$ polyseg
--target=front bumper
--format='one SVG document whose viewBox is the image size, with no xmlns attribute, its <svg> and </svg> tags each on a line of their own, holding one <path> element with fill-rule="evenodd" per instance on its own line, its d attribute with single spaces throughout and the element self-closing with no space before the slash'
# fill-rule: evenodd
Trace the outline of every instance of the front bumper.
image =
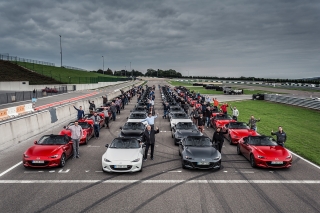
<svg viewBox="0 0 320 213">
<path fill-rule="evenodd" d="M 188 160 L 184 159 L 183 162 L 184 166 L 189 169 L 220 169 L 221 165 L 221 160 L 217 161 L 210 161 L 208 165 L 198 165 L 198 162 L 202 162 L 203 161 L 193 160 Z M 208 162 L 207 160 L 206 162 Z"/>
<path fill-rule="evenodd" d="M 61 158 L 51 158 L 45 157 L 40 159 L 30 158 L 23 158 L 23 163 L 24 167 L 37 168 L 45 168 L 56 167 L 60 165 L 60 162 Z M 33 163 L 33 161 L 43 161 L 43 163 Z"/>
<path fill-rule="evenodd" d="M 106 172 L 117 172 L 121 173 L 130 172 L 137 172 L 141 170 L 142 164 L 142 159 L 139 159 L 141 160 L 137 162 L 125 161 L 119 161 L 107 162 L 102 159 L 102 170 Z M 116 165 L 125 165 L 128 167 L 126 168 L 115 168 Z"/>
<path fill-rule="evenodd" d="M 272 164 L 272 161 L 266 159 L 262 159 L 256 158 L 255 161 L 257 167 L 266 168 L 287 168 L 291 167 L 292 163 L 292 158 L 289 160 L 285 160 L 281 161 L 284 163 L 280 164 Z"/>
</svg>

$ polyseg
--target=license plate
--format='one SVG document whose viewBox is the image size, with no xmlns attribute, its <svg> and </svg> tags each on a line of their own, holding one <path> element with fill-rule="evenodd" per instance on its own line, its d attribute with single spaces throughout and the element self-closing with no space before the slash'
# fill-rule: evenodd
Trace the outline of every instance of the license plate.
<svg viewBox="0 0 320 213">
<path fill-rule="evenodd" d="M 197 165 L 209 165 L 209 162 L 197 162 Z"/>
<path fill-rule="evenodd" d="M 283 164 L 283 161 L 272 161 L 271 164 Z"/>
<path fill-rule="evenodd" d="M 40 163 L 38 164 L 43 163 L 45 162 L 43 161 L 34 161 L 36 160 L 32 161 L 32 163 Z"/>
<path fill-rule="evenodd" d="M 114 168 L 127 168 L 127 165 L 115 165 Z"/>
</svg>

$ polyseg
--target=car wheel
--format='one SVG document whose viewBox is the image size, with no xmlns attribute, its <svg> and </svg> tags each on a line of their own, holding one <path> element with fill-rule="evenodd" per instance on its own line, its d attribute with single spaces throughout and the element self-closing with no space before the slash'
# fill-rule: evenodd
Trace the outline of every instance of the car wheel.
<svg viewBox="0 0 320 213">
<path fill-rule="evenodd" d="M 89 140 L 88 136 L 86 136 L 85 145 L 87 145 Z"/>
<path fill-rule="evenodd" d="M 257 167 L 256 166 L 255 160 L 253 154 L 251 154 L 250 157 L 250 163 L 253 168 Z"/>
<path fill-rule="evenodd" d="M 242 154 L 240 149 L 240 145 L 237 145 L 237 154 L 240 155 Z"/>
<path fill-rule="evenodd" d="M 182 168 L 185 169 L 186 169 L 186 168 L 183 162 L 182 163 Z"/>
<path fill-rule="evenodd" d="M 138 171 L 141 172 L 143 171 L 143 162 L 141 165 L 141 169 Z"/>
<path fill-rule="evenodd" d="M 61 168 L 65 166 L 66 162 L 66 155 L 64 154 L 63 153 L 60 160 L 60 164 L 59 165 Z"/>
<path fill-rule="evenodd" d="M 174 138 L 174 134 L 172 132 L 171 136 L 172 134 L 172 138 Z"/>
</svg>

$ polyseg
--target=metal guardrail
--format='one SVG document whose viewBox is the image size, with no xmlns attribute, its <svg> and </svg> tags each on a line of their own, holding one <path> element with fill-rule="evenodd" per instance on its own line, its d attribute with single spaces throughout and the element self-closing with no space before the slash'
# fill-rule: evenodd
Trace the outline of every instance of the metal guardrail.
<svg viewBox="0 0 320 213">
<path fill-rule="evenodd" d="M 320 100 L 315 100 L 303 98 L 293 97 L 283 95 L 269 94 L 265 94 L 264 97 L 265 100 L 274 102 L 287 104 L 290 105 L 298 106 L 307 108 L 312 109 L 320 110 Z"/>
</svg>

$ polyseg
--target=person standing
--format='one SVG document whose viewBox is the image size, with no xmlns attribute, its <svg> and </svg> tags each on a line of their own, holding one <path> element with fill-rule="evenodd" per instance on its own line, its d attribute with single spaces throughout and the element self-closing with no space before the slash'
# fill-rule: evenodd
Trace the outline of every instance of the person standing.
<svg viewBox="0 0 320 213">
<path fill-rule="evenodd" d="M 84 110 L 83 112 L 82 107 L 81 105 L 78 110 L 75 106 L 74 104 L 73 106 L 75 110 L 76 108 L 77 112 L 77 120 L 79 120 L 83 118 L 84 116 Z"/>
<path fill-rule="evenodd" d="M 106 107 L 108 102 L 108 100 L 107 95 L 103 95 L 105 96 L 102 96 L 103 102 L 103 107 Z"/>
<path fill-rule="evenodd" d="M 109 129 L 109 112 L 110 108 L 109 107 L 105 107 L 103 113 L 104 113 L 105 123 L 106 129 Z"/>
<path fill-rule="evenodd" d="M 216 148 L 221 154 L 223 144 L 224 142 L 224 134 L 227 134 L 228 132 L 225 128 L 223 132 L 221 129 L 221 127 L 217 127 L 217 128 L 213 135 L 212 142 L 215 142 Z"/>
<path fill-rule="evenodd" d="M 141 122 L 147 121 L 148 125 L 150 125 L 153 130 L 154 128 L 155 118 L 157 118 L 158 114 L 157 112 L 157 115 L 153 116 L 152 115 L 151 111 L 150 113 L 149 111 L 148 116 L 147 118 L 140 121 Z"/>
<path fill-rule="evenodd" d="M 95 109 L 96 107 L 93 100 L 91 103 L 90 100 L 88 100 L 89 104 L 89 110 L 91 115 L 92 113 Z"/>
<path fill-rule="evenodd" d="M 155 130 L 150 127 L 152 126 L 148 125 L 144 133 L 143 134 L 142 141 L 144 141 L 146 146 L 145 148 L 144 161 L 148 160 L 147 159 L 147 158 L 149 147 L 151 147 L 151 155 L 150 159 L 153 160 L 155 140 L 155 134 L 159 133 L 159 129 L 157 126 Z"/>
<path fill-rule="evenodd" d="M 218 109 L 219 103 L 220 102 L 216 99 L 218 98 L 214 98 L 213 100 L 214 104 L 214 108 Z"/>
<path fill-rule="evenodd" d="M 115 103 L 117 111 L 115 112 L 118 114 L 120 114 L 120 112 L 121 100 L 118 98 L 117 97 Z"/>
<path fill-rule="evenodd" d="M 235 107 L 230 106 L 230 109 L 231 107 L 233 118 L 232 116 L 233 120 L 236 120 L 236 122 L 239 115 L 239 112 L 237 108 L 234 106 Z"/>
<path fill-rule="evenodd" d="M 68 127 L 67 129 L 71 131 L 71 137 L 73 144 L 73 159 L 75 158 L 79 158 L 79 143 L 81 138 L 83 134 L 83 130 L 81 126 L 79 124 L 78 126 L 78 121 L 76 121 L 75 120 L 74 125 Z"/>
<path fill-rule="evenodd" d="M 208 129 L 210 125 L 210 119 L 212 112 L 211 114 L 210 106 L 208 106 L 205 111 L 204 115 L 206 120 L 206 125 Z"/>
<path fill-rule="evenodd" d="M 278 130 L 277 132 L 273 132 L 273 130 L 271 131 L 271 135 L 276 135 L 277 140 L 276 138 L 276 140 L 278 144 L 279 145 L 283 147 L 284 147 L 284 143 L 286 142 L 287 138 L 287 136 L 285 132 L 283 130 L 281 125 L 280 127 L 279 125 Z"/>
<path fill-rule="evenodd" d="M 117 110 L 116 106 L 114 102 L 112 102 L 110 108 L 112 114 L 112 118 L 114 122 L 116 119 L 116 114 Z"/>
<path fill-rule="evenodd" d="M 194 124 L 197 125 L 197 117 L 199 116 L 198 111 L 194 105 L 192 112 L 191 110 L 190 117 L 191 117 Z"/>
<path fill-rule="evenodd" d="M 227 114 L 227 109 L 228 105 L 229 104 L 225 103 L 220 107 L 222 112 L 225 114 Z"/>
<path fill-rule="evenodd" d="M 199 117 L 197 117 L 198 128 L 201 133 L 204 131 L 204 126 L 206 122 L 206 119 L 204 118 L 202 112 L 201 114 L 200 112 Z"/>
<path fill-rule="evenodd" d="M 260 117 L 259 119 L 255 119 L 253 115 L 252 114 L 250 120 L 249 118 L 248 126 L 251 127 L 249 128 L 254 130 L 257 131 L 257 128 L 256 123 L 259 122 L 260 122 Z"/>
<path fill-rule="evenodd" d="M 101 119 L 100 115 L 97 114 L 97 112 L 94 112 L 93 116 L 90 118 L 92 119 L 94 123 L 93 128 L 94 126 L 94 134 L 96 138 L 99 138 L 100 124 Z"/>
</svg>

